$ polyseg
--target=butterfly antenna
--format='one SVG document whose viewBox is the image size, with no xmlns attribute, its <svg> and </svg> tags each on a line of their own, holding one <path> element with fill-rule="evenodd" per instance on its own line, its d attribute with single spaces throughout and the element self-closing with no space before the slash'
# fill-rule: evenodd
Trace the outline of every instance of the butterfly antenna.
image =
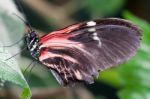
<svg viewBox="0 0 150 99">
<path fill-rule="evenodd" d="M 24 47 L 21 51 L 8 58 L 4 60 L 7 61 L 12 58 L 19 54 L 27 48 L 28 47 Z"/>
<path fill-rule="evenodd" d="M 30 31 L 33 31 L 31 26 L 29 22 L 25 21 L 24 19 L 17 15 L 18 14 L 12 13 L 16 16 L 21 20 L 29 27 Z"/>
<path fill-rule="evenodd" d="M 31 73 L 35 66 L 36 66 L 37 62 L 34 62 L 34 63 L 29 72 L 29 75 L 27 77 L 27 82 L 29 82 L 29 80 Z"/>
<path fill-rule="evenodd" d="M 25 21 L 22 17 L 19 16 L 15 13 L 12 14 L 16 16 L 21 20 L 29 27 L 30 31 L 33 31 L 31 26 L 29 22 Z M 23 40 L 24 37 L 23 37 L 15 43 L 7 46 L 1 46 L 4 47 L 11 47 L 17 44 L 22 40 Z M 24 14 L 24 11 L 22 7 L 20 2 L 18 1 L 20 0 L 16 0 L 16 2 L 17 2 L 19 7 Z"/>
<path fill-rule="evenodd" d="M 28 68 L 24 68 L 26 69 L 23 71 L 24 76 L 25 74 L 28 69 L 35 61 L 33 60 L 27 67 Z"/>
<path fill-rule="evenodd" d="M 29 22 L 26 21 L 16 14 L 15 14 L 18 18 L 22 20 L 30 29 L 31 32 L 32 30 L 32 28 Z M 18 5 L 18 6 L 23 14 L 25 14 L 25 12 L 22 6 L 20 1 L 18 0 L 16 0 L 16 2 Z"/>
<path fill-rule="evenodd" d="M 22 41 L 24 37 L 22 37 L 22 38 L 13 44 L 4 46 L 1 47 L 11 47 L 19 43 L 21 42 L 19 41 Z"/>
</svg>

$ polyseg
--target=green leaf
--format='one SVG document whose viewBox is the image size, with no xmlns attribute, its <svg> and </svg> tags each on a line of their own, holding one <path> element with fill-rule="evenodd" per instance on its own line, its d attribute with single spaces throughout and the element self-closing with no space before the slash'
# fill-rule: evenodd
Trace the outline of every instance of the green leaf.
<svg viewBox="0 0 150 99">
<path fill-rule="evenodd" d="M 117 69 L 110 69 L 108 70 L 107 70 L 100 72 L 100 75 L 98 79 L 99 80 L 103 82 L 107 82 L 107 84 L 108 84 L 115 87 L 119 87 L 123 85 L 124 84 L 124 80 L 123 82 L 120 76 L 119 72 L 117 72 Z"/>
<path fill-rule="evenodd" d="M 22 16 L 21 15 L 18 10 L 17 10 L 15 5 L 13 1 L 14 0 L 1 0 L 0 3 L 0 28 L 1 26 L 0 33 L 1 33 L 0 40 L 0 79 L 2 80 L 11 82 L 20 86 L 23 90 L 21 95 L 21 99 L 30 99 L 31 95 L 30 89 L 23 75 L 20 70 L 19 65 L 18 67 L 18 62 L 13 58 L 6 60 L 8 58 L 12 56 L 21 50 L 18 44 L 15 45 L 15 46 L 7 48 L 8 47 L 2 47 L 5 45 L 9 45 L 13 44 L 17 41 L 23 37 L 24 29 L 24 24 L 19 18 L 14 15 L 14 13 L 18 15 L 18 16 Z"/>
<path fill-rule="evenodd" d="M 150 45 L 149 47 L 150 41 L 150 24 L 143 20 L 135 16 L 129 12 L 127 11 L 126 10 L 123 14 L 123 15 L 126 19 L 131 21 L 137 25 L 142 29 L 143 33 L 142 35 L 143 35 L 141 43 L 141 46 L 138 51 L 135 57 L 133 58 L 125 64 L 121 66 L 120 66 L 119 70 L 118 70 L 121 77 L 124 82 L 125 82 L 123 88 L 120 90 L 118 96 L 119 94 L 120 99 L 149 99 L 150 97 L 150 78 Z"/>
<path fill-rule="evenodd" d="M 133 87 L 129 88 L 126 88 L 119 91 L 119 95 L 120 99 L 149 99 L 150 97 L 150 91 L 148 89 L 144 89 L 139 87 L 134 88 Z"/>
<path fill-rule="evenodd" d="M 18 85 L 23 88 L 23 93 L 22 91 L 21 99 L 29 99 L 31 95 L 31 93 L 28 85 L 24 77 L 21 72 L 19 67 L 16 61 L 14 61 L 16 60 L 12 58 L 8 60 L 6 60 L 6 59 L 12 56 L 12 55 L 7 52 L 6 49 L 5 49 L 2 47 L 0 47 L 0 79 L 7 81 L 9 81 Z"/>
<path fill-rule="evenodd" d="M 30 88 L 27 86 L 26 88 L 25 86 L 21 95 L 21 98 L 24 99 L 30 99 L 31 95 Z"/>
<path fill-rule="evenodd" d="M 143 32 L 142 36 L 143 35 L 141 43 L 141 46 L 136 56 L 124 66 L 122 67 L 121 72 L 123 73 L 124 70 L 124 74 L 130 74 L 130 77 L 133 77 L 132 81 L 134 79 L 139 82 L 136 82 L 146 87 L 149 87 L 150 89 L 150 84 L 148 83 L 150 80 L 149 78 L 150 74 L 150 60 L 149 62 L 150 58 L 150 45 L 149 47 L 150 41 L 150 24 L 143 20 L 136 17 L 129 12 L 127 11 L 126 10 L 123 14 L 126 19 L 130 20 L 134 23 L 141 27 L 141 28 Z M 127 77 L 126 75 L 125 79 Z"/>
</svg>

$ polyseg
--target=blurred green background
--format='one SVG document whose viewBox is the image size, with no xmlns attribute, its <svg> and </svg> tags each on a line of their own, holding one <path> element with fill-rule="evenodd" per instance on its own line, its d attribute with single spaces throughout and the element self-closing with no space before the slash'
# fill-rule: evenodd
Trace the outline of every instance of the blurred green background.
<svg viewBox="0 0 150 99">
<path fill-rule="evenodd" d="M 150 35 L 150 23 L 149 25 L 150 17 L 150 5 L 150 0 L 19 0 L 20 4 L 19 4 L 17 0 L 6 0 L 4 1 L 0 0 L 0 35 L 1 33 L 0 42 L 4 45 L 9 45 L 21 39 L 27 29 L 23 22 L 17 17 L 12 14 L 15 13 L 19 16 L 24 16 L 24 17 L 38 33 L 41 36 L 54 30 L 56 30 L 75 23 L 85 21 L 108 17 L 123 18 L 129 20 L 138 25 L 142 29 L 143 33 L 142 41 L 141 42 L 141 46 L 138 51 L 135 57 L 120 66 L 101 72 L 99 78 L 95 79 L 95 83 L 91 85 L 78 86 L 74 88 L 64 88 L 60 87 L 49 71 L 44 68 L 41 64 L 36 64 L 31 72 L 31 67 L 27 69 L 24 75 L 28 83 L 25 81 L 21 73 L 18 69 L 20 68 L 23 72 L 31 62 L 33 60 L 28 51 L 24 51 L 15 57 L 12 57 L 16 60 L 10 60 L 15 63 L 19 65 L 14 68 L 12 68 L 15 64 L 2 61 L 10 56 L 15 54 L 20 51 L 24 48 L 23 42 L 12 47 L 0 48 L 0 99 L 19 99 L 21 89 L 16 86 L 16 84 L 20 86 L 23 90 L 21 97 L 25 99 L 25 97 L 30 97 L 29 93 L 31 88 L 32 95 L 32 99 L 150 99 Z M 10 66 L 6 70 L 3 65 Z M 3 49 L 8 50 L 7 53 Z M 20 6 L 21 5 L 23 9 L 23 11 Z M 30 88 L 29 90 L 28 84 L 29 84 Z M 5 58 L 4 53 L 6 56 Z M 15 72 L 11 71 L 14 70 Z M 22 76 L 15 76 L 20 75 Z"/>
</svg>

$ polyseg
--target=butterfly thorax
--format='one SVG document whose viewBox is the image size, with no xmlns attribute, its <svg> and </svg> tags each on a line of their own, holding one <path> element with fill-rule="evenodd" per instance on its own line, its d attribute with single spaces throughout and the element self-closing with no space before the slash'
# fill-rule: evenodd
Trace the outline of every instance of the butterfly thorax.
<svg viewBox="0 0 150 99">
<path fill-rule="evenodd" d="M 34 57 L 36 59 L 38 59 L 39 55 L 39 37 L 36 33 L 35 31 L 32 31 L 28 33 L 25 35 L 25 42 L 27 45 L 27 47 L 30 52 L 33 58 Z"/>
</svg>

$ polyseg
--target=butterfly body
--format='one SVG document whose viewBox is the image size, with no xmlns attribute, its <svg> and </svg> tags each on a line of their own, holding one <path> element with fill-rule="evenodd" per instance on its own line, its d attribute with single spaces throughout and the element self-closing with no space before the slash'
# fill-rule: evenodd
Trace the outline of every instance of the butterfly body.
<svg viewBox="0 0 150 99">
<path fill-rule="evenodd" d="M 118 64 L 122 63 L 127 60 L 134 55 L 135 55 L 136 51 L 140 44 L 141 32 L 139 28 L 135 25 L 127 21 L 121 19 L 117 19 L 111 18 L 109 19 L 104 19 L 86 22 L 81 23 L 72 25 L 60 30 L 52 32 L 40 38 L 37 35 L 34 31 L 29 32 L 26 36 L 26 42 L 28 46 L 28 48 L 31 54 L 34 58 L 38 60 L 50 70 L 60 84 L 65 86 L 68 85 L 73 85 L 80 82 L 91 83 L 95 82 L 94 81 L 93 77 L 97 77 L 98 76 L 98 72 L 117 65 Z"/>
<path fill-rule="evenodd" d="M 38 59 L 39 55 L 39 38 L 36 32 L 32 30 L 28 33 L 26 34 L 25 35 L 25 42 L 29 51 L 30 51 L 31 56 L 36 59 Z"/>
</svg>

